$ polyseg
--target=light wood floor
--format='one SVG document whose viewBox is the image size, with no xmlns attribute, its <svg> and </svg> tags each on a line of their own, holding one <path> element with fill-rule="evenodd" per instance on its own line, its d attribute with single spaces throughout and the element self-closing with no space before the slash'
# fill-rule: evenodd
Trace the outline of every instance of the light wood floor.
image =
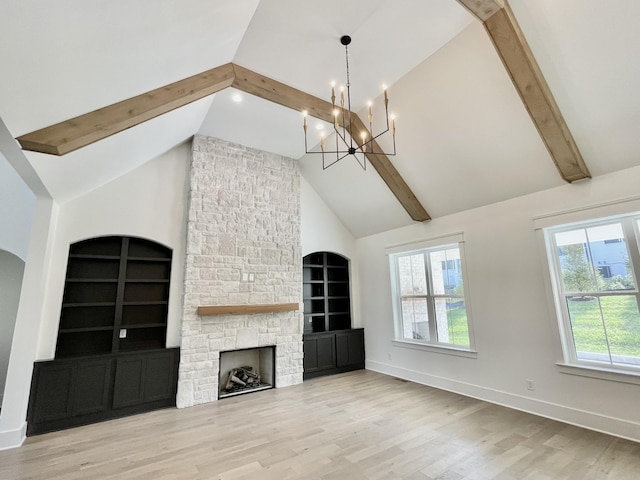
<svg viewBox="0 0 640 480">
<path fill-rule="evenodd" d="M 485 479 L 640 479 L 640 444 L 597 433 L 368 371 L 359 371 L 305 382 L 300 385 L 226 399 L 212 404 L 184 409 L 169 409 L 117 420 L 29 438 L 22 448 L 0 452 L 0 480 L 21 479 L 145 479 L 162 480 L 185 479 Z"/>
</svg>

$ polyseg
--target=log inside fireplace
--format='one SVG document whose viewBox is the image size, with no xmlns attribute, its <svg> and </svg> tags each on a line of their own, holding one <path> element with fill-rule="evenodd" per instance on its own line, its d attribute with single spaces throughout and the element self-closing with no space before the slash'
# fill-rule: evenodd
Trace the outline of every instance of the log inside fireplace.
<svg viewBox="0 0 640 480">
<path fill-rule="evenodd" d="M 218 399 L 274 388 L 275 384 L 275 346 L 262 347 L 220 352 L 219 388 Z"/>
</svg>

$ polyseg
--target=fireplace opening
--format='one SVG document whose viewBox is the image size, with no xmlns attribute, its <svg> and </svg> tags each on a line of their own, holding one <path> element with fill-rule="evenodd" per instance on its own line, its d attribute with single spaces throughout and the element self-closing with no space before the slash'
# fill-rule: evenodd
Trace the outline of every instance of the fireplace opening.
<svg viewBox="0 0 640 480">
<path fill-rule="evenodd" d="M 262 347 L 220 352 L 219 386 L 218 399 L 274 388 L 275 384 L 275 346 Z"/>
</svg>

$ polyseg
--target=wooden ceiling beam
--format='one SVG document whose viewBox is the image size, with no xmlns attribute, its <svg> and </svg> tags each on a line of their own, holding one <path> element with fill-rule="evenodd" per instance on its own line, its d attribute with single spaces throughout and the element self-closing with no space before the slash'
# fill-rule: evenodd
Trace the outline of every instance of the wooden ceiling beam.
<svg viewBox="0 0 640 480">
<path fill-rule="evenodd" d="M 103 139 L 212 94 L 230 86 L 234 76 L 232 63 L 224 65 L 111 105 L 33 132 L 21 136 L 16 139 L 25 150 L 57 155 L 63 155 Z"/>
<path fill-rule="evenodd" d="M 372 155 L 374 154 L 366 153 L 367 159 L 377 172 L 413 220 L 422 222 L 432 219 L 415 196 L 409 187 L 390 161 L 387 155 L 381 154 Z M 354 138 L 358 138 L 359 131 L 360 132 L 369 130 L 362 121 L 356 114 L 352 114 L 352 130 L 347 126 L 350 135 Z M 383 150 L 374 139 L 372 143 L 372 151 L 382 152 Z"/>
<path fill-rule="evenodd" d="M 307 110 L 310 116 L 333 123 L 332 108 L 330 103 L 237 65 L 229 63 L 219 67 L 123 101 L 21 136 L 17 138 L 23 150 L 59 155 L 63 155 L 105 138 L 226 88 L 231 87 L 298 111 Z M 412 219 L 416 221 L 425 221 L 431 218 L 387 157 L 379 155 L 369 157 L 370 162 Z M 359 125 L 363 123 L 353 114 Z"/>
<path fill-rule="evenodd" d="M 569 183 L 592 177 L 545 79 L 525 38 L 507 2 L 495 0 L 456 0 L 483 22 L 485 29 L 490 37 L 530 116 L 549 152 L 562 178 Z"/>
<path fill-rule="evenodd" d="M 310 116 L 330 123 L 334 121 L 332 104 L 328 102 L 284 84 L 276 81 L 234 64 L 235 77 L 232 87 L 281 105 L 301 112 L 306 110 Z M 389 159 L 386 155 L 366 155 L 371 164 L 394 195 L 413 220 L 421 222 L 431 218 Z M 356 133 L 367 129 L 357 115 L 352 112 L 352 120 L 354 129 Z M 378 151 L 382 151 L 377 144 L 373 147 Z"/>
</svg>

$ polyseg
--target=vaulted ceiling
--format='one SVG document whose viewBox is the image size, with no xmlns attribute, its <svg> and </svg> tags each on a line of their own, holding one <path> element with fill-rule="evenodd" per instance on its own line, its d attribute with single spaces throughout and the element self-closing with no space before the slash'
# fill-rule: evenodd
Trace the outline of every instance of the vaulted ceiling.
<svg viewBox="0 0 640 480">
<path fill-rule="evenodd" d="M 61 156 L 24 150 L 0 141 L 0 151 L 24 177 L 28 170 L 58 202 L 65 202 L 103 185 L 200 133 L 299 159 L 303 175 L 344 223 L 358 237 L 409 224 L 418 216 L 406 204 L 420 206 L 433 218 L 640 164 L 640 98 L 633 88 L 640 84 L 639 37 L 640 1 L 620 0 L 605 3 L 595 0 L 511 0 L 512 20 L 522 31 L 504 33 L 511 23 L 499 0 L 330 0 L 320 3 L 286 0 L 157 1 L 117 0 L 41 2 L 26 0 L 4 4 L 0 25 L 0 115 L 3 138 L 17 138 L 230 63 L 255 74 L 256 82 L 240 82 L 238 74 L 208 95 L 140 123 L 134 123 Z M 388 178 L 369 167 L 365 172 L 350 157 L 323 171 L 320 156 L 305 154 L 299 100 L 276 103 L 253 87 L 262 79 L 329 101 L 331 80 L 344 81 L 344 50 L 338 39 L 344 34 L 351 34 L 350 58 L 353 110 L 365 119 L 368 98 L 380 105 L 381 83 L 389 84 L 390 109 L 397 114 L 397 156 L 388 158 Z M 400 201 L 388 179 L 397 177 L 414 198 Z M 315 133 L 316 120 L 310 121 L 310 139 Z M 492 7 L 505 14 L 505 19 L 493 14 Z M 240 92 L 242 102 L 231 99 Z"/>
</svg>

